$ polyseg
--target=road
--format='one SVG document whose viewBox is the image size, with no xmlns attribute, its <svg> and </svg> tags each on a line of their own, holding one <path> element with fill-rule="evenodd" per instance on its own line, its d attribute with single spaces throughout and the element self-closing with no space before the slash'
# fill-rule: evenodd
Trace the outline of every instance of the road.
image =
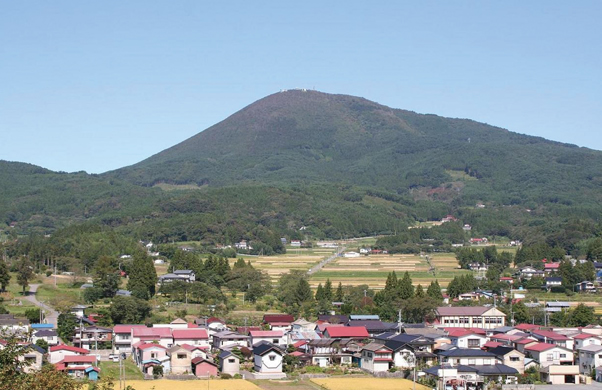
<svg viewBox="0 0 602 390">
<path fill-rule="evenodd" d="M 341 246 L 336 253 L 327 258 L 323 260 L 318 264 L 309 269 L 307 272 L 308 275 L 312 275 L 312 274 L 317 272 L 323 268 L 324 266 L 333 261 L 338 257 L 345 251 L 347 247 L 345 246 Z"/>
<path fill-rule="evenodd" d="M 56 330 L 57 326 L 58 317 L 59 313 L 49 306 L 43 303 L 38 301 L 35 295 L 40 284 L 32 284 L 29 286 L 29 290 L 26 294 L 24 298 L 37 306 L 42 309 L 45 313 L 46 318 L 46 322 L 52 324 Z"/>
</svg>

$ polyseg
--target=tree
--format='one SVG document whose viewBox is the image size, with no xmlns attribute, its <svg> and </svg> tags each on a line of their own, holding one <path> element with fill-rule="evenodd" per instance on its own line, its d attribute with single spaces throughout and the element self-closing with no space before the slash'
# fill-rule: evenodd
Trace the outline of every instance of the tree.
<svg viewBox="0 0 602 390">
<path fill-rule="evenodd" d="M 425 293 L 423 288 L 420 284 L 416 287 L 415 292 L 415 297 L 417 298 L 421 298 L 425 296 Z"/>
<path fill-rule="evenodd" d="M 332 302 L 333 296 L 332 284 L 329 278 L 328 277 L 326 283 L 325 281 L 324 290 L 324 299 L 328 301 L 328 302 Z"/>
<path fill-rule="evenodd" d="M 38 308 L 30 308 L 32 309 L 27 309 L 24 314 L 27 319 L 28 319 L 30 323 L 40 323 L 41 310 Z"/>
<path fill-rule="evenodd" d="M 94 281 L 94 287 L 102 289 L 103 297 L 114 297 L 120 285 L 120 275 L 117 261 L 115 259 L 105 256 L 101 256 L 97 261 L 93 269 Z"/>
<path fill-rule="evenodd" d="M 299 280 L 295 292 L 295 299 L 297 304 L 301 304 L 309 301 L 313 299 L 313 295 L 308 280 L 304 278 Z"/>
<path fill-rule="evenodd" d="M 398 282 L 398 296 L 402 299 L 408 299 L 413 297 L 414 295 L 414 287 L 413 287 L 411 278 L 407 270 L 404 274 L 403 278 Z"/>
<path fill-rule="evenodd" d="M 20 263 L 18 267 L 18 271 L 17 280 L 18 284 L 22 287 L 22 291 L 24 295 L 26 289 L 29 285 L 29 281 L 34 277 L 33 267 L 28 259 L 23 258 Z"/>
<path fill-rule="evenodd" d="M 443 297 L 442 293 L 441 288 L 437 280 L 433 281 L 432 281 L 427 290 L 426 295 L 432 298 L 437 302 L 439 303 L 443 301 Z"/>
<path fill-rule="evenodd" d="M 512 311 L 513 309 L 514 319 L 514 324 L 528 323 L 530 321 L 529 314 L 527 308 L 522 301 L 520 301 L 513 305 Z"/>
<path fill-rule="evenodd" d="M 569 326 L 583 327 L 595 323 L 595 313 L 593 307 L 589 307 L 582 303 L 580 304 L 569 312 Z"/>
<path fill-rule="evenodd" d="M 133 261 L 129 269 L 127 289 L 131 291 L 133 296 L 138 298 L 147 300 L 154 296 L 157 280 L 157 276 L 153 261 L 144 251 L 137 251 L 133 257 Z"/>
<path fill-rule="evenodd" d="M 343 302 L 344 298 L 344 296 L 342 284 L 340 281 L 336 290 L 334 299 L 338 302 Z"/>
<path fill-rule="evenodd" d="M 9 269 L 7 264 L 4 261 L 0 260 L 0 291 L 5 291 L 7 287 L 10 282 L 11 277 L 9 273 Z"/>
<path fill-rule="evenodd" d="M 144 300 L 135 297 L 117 296 L 113 299 L 110 309 L 110 314 L 114 324 L 131 324 L 142 323 L 146 317 L 150 316 L 151 310 L 149 303 Z"/>
<path fill-rule="evenodd" d="M 65 341 L 70 341 L 73 339 L 74 331 L 78 324 L 77 318 L 73 314 L 69 313 L 62 313 L 58 315 L 57 326 L 57 333 L 60 338 Z"/>
<path fill-rule="evenodd" d="M 323 287 L 321 283 L 320 282 L 316 290 L 315 296 L 315 300 L 319 302 L 323 300 L 324 300 L 324 291 Z"/>
<path fill-rule="evenodd" d="M 84 301 L 87 303 L 92 304 L 104 297 L 103 296 L 103 291 L 101 288 L 95 287 L 89 287 L 84 290 L 83 295 Z"/>
</svg>

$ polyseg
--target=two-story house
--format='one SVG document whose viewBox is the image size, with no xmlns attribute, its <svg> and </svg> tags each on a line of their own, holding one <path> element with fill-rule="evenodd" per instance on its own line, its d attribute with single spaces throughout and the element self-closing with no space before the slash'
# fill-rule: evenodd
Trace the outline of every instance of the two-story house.
<svg viewBox="0 0 602 390">
<path fill-rule="evenodd" d="M 595 369 L 602 366 L 602 345 L 597 345 L 593 344 L 593 345 L 584 346 L 578 349 L 578 361 L 580 375 L 581 374 L 589 376 Z"/>
<path fill-rule="evenodd" d="M 505 325 L 505 321 L 506 315 L 495 307 L 490 307 L 477 306 L 473 307 L 438 307 L 435 313 L 437 326 L 443 327 L 472 328 L 491 329 Z"/>
<path fill-rule="evenodd" d="M 537 361 L 541 367 L 546 367 L 550 365 L 572 365 L 574 361 L 574 355 L 572 350 L 553 344 L 543 343 L 537 343 L 525 347 L 525 352 L 526 356 L 530 357 Z"/>
</svg>

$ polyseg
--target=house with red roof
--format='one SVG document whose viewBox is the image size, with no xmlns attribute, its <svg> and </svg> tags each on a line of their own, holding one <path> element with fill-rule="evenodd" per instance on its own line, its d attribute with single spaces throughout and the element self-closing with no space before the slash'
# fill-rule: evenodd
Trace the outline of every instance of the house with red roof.
<svg viewBox="0 0 602 390">
<path fill-rule="evenodd" d="M 516 329 L 523 331 L 529 331 L 533 330 L 540 329 L 541 326 L 532 324 L 522 323 L 524 324 L 519 324 L 513 327 Z"/>
<path fill-rule="evenodd" d="M 251 339 L 251 344 L 255 345 L 260 342 L 264 341 L 270 343 L 274 345 L 286 346 L 286 336 L 282 330 L 258 331 L 253 330 L 249 332 Z"/>
<path fill-rule="evenodd" d="M 525 354 L 538 362 L 541 367 L 546 367 L 552 365 L 572 365 L 574 361 L 574 355 L 572 350 L 553 344 L 545 343 L 537 343 L 525 347 Z"/>
<path fill-rule="evenodd" d="M 170 359 L 167 355 L 167 348 L 164 346 L 159 344 L 139 342 L 133 345 L 133 353 L 134 361 L 142 371 L 148 374 L 152 374 L 152 367 L 159 365 L 163 365 L 164 373 L 170 373 Z"/>
<path fill-rule="evenodd" d="M 271 330 L 278 330 L 287 331 L 291 330 L 292 323 L 294 322 L 294 318 L 292 315 L 284 314 L 265 314 L 263 318 L 263 323 L 269 326 Z"/>
<path fill-rule="evenodd" d="M 327 326 L 324 331 L 324 338 L 333 338 L 338 339 L 347 338 L 351 339 L 362 340 L 370 338 L 370 336 L 366 328 L 362 326 L 353 327 Z"/>
<path fill-rule="evenodd" d="M 171 328 L 167 327 L 142 327 L 138 328 L 132 328 L 132 345 L 141 342 L 148 343 L 152 342 L 156 342 L 163 346 L 167 348 L 171 347 L 173 344 L 173 339 L 172 332 Z"/>
<path fill-rule="evenodd" d="M 181 347 L 191 352 L 191 358 L 193 359 L 197 357 L 201 357 L 205 359 L 208 358 L 208 352 L 210 348 L 206 347 L 197 346 L 186 344 L 182 344 Z"/>
<path fill-rule="evenodd" d="M 531 337 L 526 337 L 516 340 L 515 339 L 512 343 L 515 349 L 523 353 L 525 353 L 525 348 L 528 346 L 538 343 L 538 342 L 535 338 Z"/>
<path fill-rule="evenodd" d="M 117 325 L 113 327 L 113 353 L 118 353 L 116 354 L 125 353 L 129 356 L 132 352 L 132 329 L 137 328 L 146 328 L 146 325 Z"/>
<path fill-rule="evenodd" d="M 478 334 L 470 330 L 464 329 L 458 329 L 450 333 L 449 338 L 452 344 L 460 348 L 474 348 L 479 349 L 483 347 L 487 341 L 487 337 L 482 334 Z"/>
<path fill-rule="evenodd" d="M 551 331 L 545 330 L 535 330 L 531 332 L 532 337 L 536 338 L 538 341 L 546 343 L 554 344 L 568 349 L 573 350 L 574 346 L 574 341 L 565 335 Z"/>
<path fill-rule="evenodd" d="M 208 333 L 206 329 L 198 328 L 191 329 L 173 329 L 172 334 L 174 344 L 179 345 L 186 344 L 205 347 L 209 348 L 210 346 Z"/>
<path fill-rule="evenodd" d="M 58 344 L 60 345 L 50 347 L 48 355 L 49 355 L 49 362 L 53 364 L 57 363 L 61 361 L 68 356 L 82 356 L 89 355 L 90 350 L 67 345 L 63 344 Z"/>
<path fill-rule="evenodd" d="M 592 345 L 596 345 L 598 346 L 602 345 L 602 339 L 598 336 L 593 335 L 588 333 L 581 333 L 572 337 L 574 344 L 574 350 L 578 350 L 584 347 Z"/>
<path fill-rule="evenodd" d="M 195 357 L 197 358 L 192 359 L 191 364 L 194 375 L 199 378 L 204 378 L 217 377 L 219 371 L 217 366 L 214 362 L 200 357 Z"/>
<path fill-rule="evenodd" d="M 560 265 L 560 263 L 545 263 L 544 266 L 544 273 L 549 274 L 555 273 L 558 272 Z"/>
<path fill-rule="evenodd" d="M 86 375 L 86 369 L 97 365 L 97 361 L 96 356 L 90 355 L 69 355 L 64 357 L 61 361 L 55 363 L 55 368 L 59 371 L 64 371 L 69 375 L 76 378 L 84 378 Z"/>
</svg>

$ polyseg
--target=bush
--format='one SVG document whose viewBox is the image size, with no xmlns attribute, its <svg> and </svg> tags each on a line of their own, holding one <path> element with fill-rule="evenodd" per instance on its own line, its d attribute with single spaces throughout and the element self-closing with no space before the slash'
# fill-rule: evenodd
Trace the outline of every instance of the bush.
<svg viewBox="0 0 602 390">
<path fill-rule="evenodd" d="M 305 372 L 308 373 L 324 373 L 324 368 L 317 366 L 311 366 L 311 365 L 305 367 Z"/>
<path fill-rule="evenodd" d="M 52 271 L 51 270 L 47 270 L 46 272 L 46 276 L 49 277 L 52 275 Z"/>
<path fill-rule="evenodd" d="M 232 377 L 235 379 L 241 379 L 243 378 L 241 374 L 236 374 Z"/>
<path fill-rule="evenodd" d="M 221 373 L 220 376 L 221 379 L 232 379 L 232 375 L 225 373 Z"/>
</svg>

